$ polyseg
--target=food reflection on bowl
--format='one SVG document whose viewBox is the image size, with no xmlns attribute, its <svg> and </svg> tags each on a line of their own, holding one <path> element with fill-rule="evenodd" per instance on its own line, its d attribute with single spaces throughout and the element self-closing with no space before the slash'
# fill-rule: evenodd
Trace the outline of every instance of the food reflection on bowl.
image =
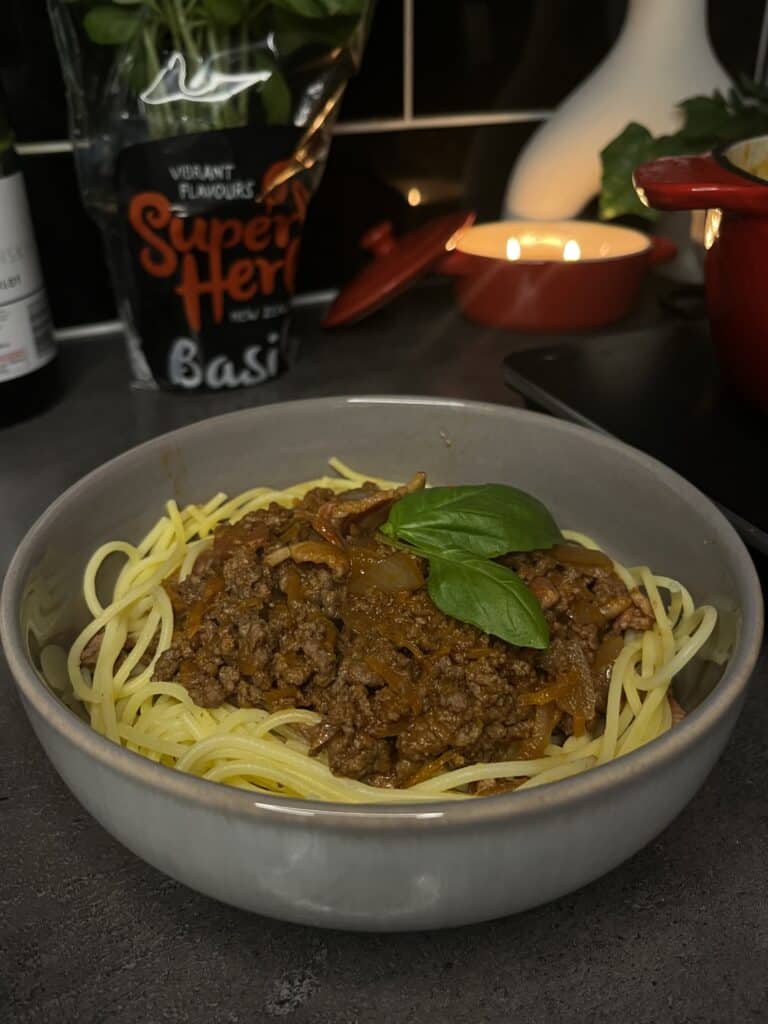
<svg viewBox="0 0 768 1024">
<path fill-rule="evenodd" d="M 618 443 L 547 418 L 499 407 L 416 399 L 327 399 L 256 409 L 185 428 L 117 458 L 68 491 L 28 534 L 11 566 L 3 593 L 2 625 L 8 658 L 36 731 L 59 772 L 84 805 L 121 841 L 167 873 L 217 898 L 286 919 L 333 926 L 388 929 L 430 927 L 486 919 L 543 902 L 597 877 L 638 849 L 670 821 L 700 785 L 732 729 L 759 643 L 761 624 L 760 592 L 742 544 L 714 507 L 667 469 Z M 716 608 L 722 625 L 737 624 L 727 667 L 698 657 L 675 683 L 675 696 L 690 714 L 665 735 L 618 760 L 545 787 L 477 799 L 448 800 L 439 791 L 415 805 L 327 803 L 214 784 L 147 760 L 99 735 L 56 696 L 67 670 L 50 650 L 83 629 L 119 584 L 118 566 L 100 579 L 88 605 L 80 598 L 82 569 L 95 548 L 121 537 L 136 546 L 169 496 L 175 468 L 184 467 L 178 505 L 204 504 L 219 491 L 234 495 L 267 480 L 280 488 L 313 476 L 331 450 L 391 481 L 402 479 L 414 465 L 428 467 L 436 484 L 502 482 L 544 499 L 558 523 L 578 525 L 625 564 L 646 563 L 687 585 L 696 603 Z M 288 588 L 295 584 L 292 554 L 274 564 Z M 280 437 L 280 451 L 254 440 Z M 489 445 L 488 438 L 505 435 L 511 443 Z M 194 614 L 189 601 L 180 616 Z"/>
</svg>

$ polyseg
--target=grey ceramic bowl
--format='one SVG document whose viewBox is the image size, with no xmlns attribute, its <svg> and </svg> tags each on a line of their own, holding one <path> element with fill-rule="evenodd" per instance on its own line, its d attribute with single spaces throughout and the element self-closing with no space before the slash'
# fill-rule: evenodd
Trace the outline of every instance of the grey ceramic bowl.
<svg viewBox="0 0 768 1024">
<path fill-rule="evenodd" d="M 667 468 L 618 442 L 547 417 L 498 406 L 417 398 L 329 398 L 246 410 L 175 431 L 117 457 L 68 490 L 34 525 L 18 549 L 3 588 L 1 625 L 6 653 L 30 720 L 49 757 L 78 800 L 125 846 L 172 877 L 225 902 L 285 920 L 352 929 L 387 930 L 431 928 L 483 921 L 549 901 L 603 875 L 641 848 L 675 817 L 701 785 L 732 731 L 763 634 L 761 592 L 749 556 L 731 526 L 707 499 Z M 587 531 L 625 563 L 645 562 L 686 582 L 698 601 L 714 603 L 734 632 L 734 648 L 724 670 L 702 661 L 681 682 L 678 693 L 692 714 L 663 738 L 614 763 L 550 786 L 473 801 L 412 806 L 344 806 L 258 796 L 174 772 L 120 748 L 95 733 L 49 690 L 33 662 L 36 646 L 87 621 L 79 587 L 87 555 L 108 538 L 138 539 L 153 522 L 167 497 L 200 502 L 220 489 L 232 493 L 263 482 L 281 485 L 320 474 L 333 453 L 372 474 L 401 479 L 422 468 L 437 482 L 511 482 L 543 498 L 563 526 Z"/>
</svg>

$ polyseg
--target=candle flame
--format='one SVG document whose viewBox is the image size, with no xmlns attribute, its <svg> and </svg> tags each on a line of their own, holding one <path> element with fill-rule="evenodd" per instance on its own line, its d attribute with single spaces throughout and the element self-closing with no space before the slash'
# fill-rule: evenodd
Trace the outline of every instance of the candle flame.
<svg viewBox="0 0 768 1024">
<path fill-rule="evenodd" d="M 579 243 L 574 239 L 569 239 L 565 244 L 563 248 L 563 261 L 578 261 L 581 256 L 581 249 Z"/>
<path fill-rule="evenodd" d="M 509 237 L 506 242 L 506 259 L 512 261 L 520 259 L 522 248 L 519 240 L 514 237 Z"/>
<path fill-rule="evenodd" d="M 422 191 L 417 187 L 412 187 L 408 189 L 407 197 L 407 201 L 410 206 L 415 207 L 420 205 L 422 201 Z"/>
<path fill-rule="evenodd" d="M 513 236 L 506 238 L 506 260 L 517 261 L 524 257 L 523 247 L 533 250 L 527 256 L 531 259 L 558 259 L 558 250 L 560 250 L 559 257 L 565 261 L 578 261 L 581 257 L 581 247 L 575 239 L 569 239 L 564 242 L 558 237 L 554 235 L 527 233 L 518 238 Z M 552 254 L 546 253 L 546 247 L 552 247 Z M 541 247 L 545 247 L 545 253 L 540 252 Z"/>
</svg>

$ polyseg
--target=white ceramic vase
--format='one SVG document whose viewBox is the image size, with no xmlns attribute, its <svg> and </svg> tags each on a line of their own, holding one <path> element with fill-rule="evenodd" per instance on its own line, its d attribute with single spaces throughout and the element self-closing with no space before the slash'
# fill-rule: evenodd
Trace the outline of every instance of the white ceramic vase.
<svg viewBox="0 0 768 1024">
<path fill-rule="evenodd" d="M 676 104 L 693 95 L 728 88 L 730 80 L 712 50 L 707 31 L 707 0 L 631 0 L 621 34 L 609 55 L 536 132 L 520 155 L 507 186 L 503 214 L 507 218 L 562 219 L 576 216 L 599 191 L 601 172 L 599 153 L 631 120 L 645 124 L 654 134 L 674 131 L 680 123 Z"/>
</svg>

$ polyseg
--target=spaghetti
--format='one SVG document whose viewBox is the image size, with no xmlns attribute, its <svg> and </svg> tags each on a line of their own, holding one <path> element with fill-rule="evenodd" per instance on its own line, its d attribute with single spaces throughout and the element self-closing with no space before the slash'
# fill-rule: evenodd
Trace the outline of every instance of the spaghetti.
<svg viewBox="0 0 768 1024">
<path fill-rule="evenodd" d="M 334 458 L 330 464 L 339 477 L 324 477 L 281 490 L 257 487 L 231 499 L 221 492 L 204 504 L 181 508 L 169 500 L 165 514 L 136 546 L 120 540 L 102 545 L 89 560 L 84 573 L 83 594 L 92 618 L 71 646 L 66 661 L 66 674 L 75 698 L 87 709 L 93 729 L 125 748 L 177 770 L 252 791 L 344 803 L 386 803 L 469 798 L 468 786 L 486 780 L 513 782 L 523 789 L 563 779 L 627 754 L 663 734 L 673 725 L 669 688 L 674 677 L 701 649 L 714 630 L 718 616 L 712 606 L 698 606 L 680 582 L 651 572 L 647 567 L 627 568 L 614 562 L 615 571 L 628 588 L 642 587 L 651 604 L 655 621 L 651 630 L 627 633 L 611 672 L 603 731 L 550 742 L 541 757 L 525 760 L 479 763 L 440 773 L 406 789 L 382 788 L 333 774 L 321 756 L 311 756 L 303 731 L 321 721 L 318 713 L 296 707 L 275 711 L 226 705 L 216 708 L 197 707 L 183 685 L 154 679 L 156 661 L 172 642 L 175 615 L 163 583 L 172 573 L 186 579 L 200 554 L 212 545 L 215 528 L 275 502 L 288 507 L 318 486 L 341 494 L 371 480 L 386 489 L 397 485 L 356 473 Z M 106 561 L 117 555 L 124 560 L 108 603 L 102 605 L 97 592 L 97 578 Z M 101 640 L 93 671 L 80 664 L 85 648 L 101 633 Z M 61 650 L 44 649 L 41 663 L 61 672 Z M 594 550 L 598 545 L 582 534 L 565 530 L 564 537 Z"/>
</svg>

